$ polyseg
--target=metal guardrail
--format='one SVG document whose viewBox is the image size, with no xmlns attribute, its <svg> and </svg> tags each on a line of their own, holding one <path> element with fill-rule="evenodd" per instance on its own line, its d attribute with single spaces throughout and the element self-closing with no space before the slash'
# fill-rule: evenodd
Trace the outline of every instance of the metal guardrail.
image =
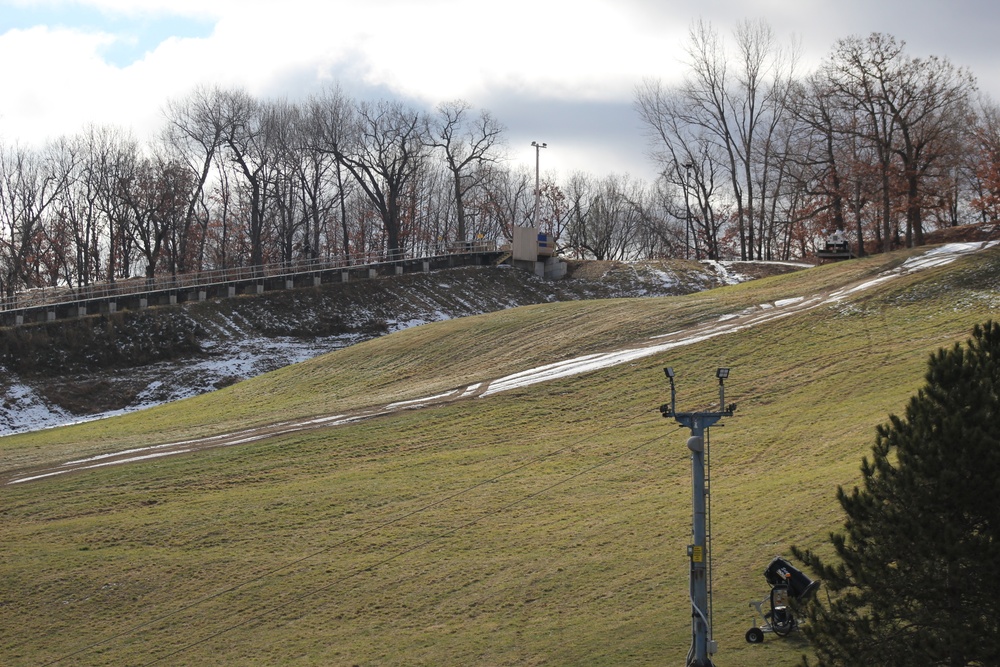
<svg viewBox="0 0 1000 667">
<path fill-rule="evenodd" d="M 257 266 L 245 266 L 149 278 L 137 277 L 110 282 L 93 284 L 76 287 L 50 287 L 36 288 L 0 298 L 0 312 L 70 305 L 84 301 L 111 300 L 172 291 L 190 291 L 214 286 L 293 277 L 332 271 L 354 270 L 443 258 L 448 256 L 480 254 L 498 251 L 498 245 L 495 241 L 458 244 L 441 248 L 439 253 L 386 258 L 379 253 L 361 253 L 336 257 Z"/>
</svg>

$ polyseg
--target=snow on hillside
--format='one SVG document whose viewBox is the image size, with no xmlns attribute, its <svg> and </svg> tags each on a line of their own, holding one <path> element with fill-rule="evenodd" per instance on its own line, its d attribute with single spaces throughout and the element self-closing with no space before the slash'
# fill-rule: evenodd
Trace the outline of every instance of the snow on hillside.
<svg viewBox="0 0 1000 667">
<path fill-rule="evenodd" d="M 951 263 L 962 256 L 997 245 L 1000 241 L 969 243 L 953 243 L 932 249 L 874 277 L 840 289 L 762 303 L 738 313 L 732 313 L 687 329 L 658 335 L 634 346 L 605 353 L 588 354 L 462 387 L 446 393 L 380 406 L 376 405 L 352 415 L 330 415 L 301 420 L 292 420 L 268 427 L 212 436 L 208 438 L 161 444 L 105 454 L 92 458 L 70 461 L 42 470 L 35 470 L 25 477 L 15 476 L 1 483 L 18 484 L 87 469 L 124 464 L 156 457 L 176 455 L 199 449 L 244 443 L 275 435 L 295 432 L 319 426 L 329 427 L 358 421 L 404 409 L 415 409 L 462 399 L 486 396 L 518 388 L 593 371 L 632 361 L 671 349 L 757 326 L 815 308 L 838 304 L 850 295 L 856 295 L 900 276 Z"/>
<path fill-rule="evenodd" d="M 4 408 L 0 412 L 0 434 L 9 434 L 18 432 L 34 430 L 72 421 L 72 416 L 56 406 L 50 405 L 40 398 L 32 388 L 20 383 L 10 384 L 0 399 Z M 10 375 L 4 369 L 0 369 L 6 375 Z"/>
<path fill-rule="evenodd" d="M 240 305 L 227 313 L 222 306 L 209 317 L 202 317 L 185 308 L 185 316 L 197 319 L 200 354 L 194 357 L 154 363 L 127 369 L 107 369 L 74 376 L 24 379 L 0 367 L 0 436 L 43 429 L 135 411 L 201 394 L 377 336 L 436 321 L 479 314 L 533 303 L 592 298 L 661 296 L 690 293 L 750 279 L 745 263 L 709 262 L 677 269 L 668 262 L 633 264 L 597 262 L 581 264 L 576 277 L 559 281 L 543 281 L 518 270 L 481 269 L 444 271 L 408 279 L 383 279 L 349 286 L 358 293 L 346 301 L 317 303 L 292 295 L 281 298 L 281 309 L 275 306 L 279 299 L 234 302 Z M 74 393 L 73 405 L 85 402 L 90 393 L 112 396 L 103 403 L 119 402 L 121 406 L 77 414 L 58 403 Z M 336 332 L 317 334 L 307 329 L 334 316 Z M 787 265 L 764 269 L 756 263 L 757 274 L 800 269 L 806 265 Z"/>
</svg>

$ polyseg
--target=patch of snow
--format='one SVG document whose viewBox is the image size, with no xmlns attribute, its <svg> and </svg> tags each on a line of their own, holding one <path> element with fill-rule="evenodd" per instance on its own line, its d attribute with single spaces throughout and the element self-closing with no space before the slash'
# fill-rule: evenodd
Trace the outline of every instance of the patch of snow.
<svg viewBox="0 0 1000 667">
<path fill-rule="evenodd" d="M 64 424 L 73 417 L 56 406 L 50 405 L 40 397 L 36 393 L 32 388 L 22 384 L 13 384 L 7 388 L 0 401 L 5 408 L 0 413 L 0 434 L 25 432 L 44 429 Z"/>
<path fill-rule="evenodd" d="M 732 285 L 748 281 L 750 278 L 733 270 L 735 262 L 729 261 L 705 260 L 701 260 L 702 264 L 713 267 L 720 278 L 720 281 L 725 285 Z"/>
<path fill-rule="evenodd" d="M 5 409 L 0 410 L 0 435 L 31 431 L 118 415 L 210 391 L 221 383 L 244 379 L 348 345 L 368 337 L 359 333 L 305 341 L 290 337 L 273 339 L 261 337 L 241 338 L 249 323 L 241 316 L 226 319 L 214 341 L 206 341 L 204 348 L 211 351 L 215 358 L 187 364 L 180 371 L 166 363 L 144 369 L 150 378 L 165 373 L 175 374 L 169 385 L 154 378 L 131 407 L 81 419 L 47 404 L 28 387 L 20 384 L 10 385 L 3 398 Z M 685 336 L 678 332 L 656 336 L 651 340 L 675 338 L 667 342 L 603 354 L 589 355 L 532 369 L 487 382 L 475 384 L 455 392 L 386 406 L 385 411 L 451 397 L 486 396 L 516 388 L 604 368 L 770 321 L 825 304 L 836 304 L 851 296 L 901 275 L 947 264 L 964 255 L 995 246 L 997 241 L 985 243 L 954 243 L 931 249 L 866 282 L 840 290 L 826 297 L 796 297 L 721 316 L 713 326 Z M 438 308 L 422 316 L 392 322 L 389 329 L 395 331 L 454 316 Z M 746 281 L 746 276 L 727 268 L 735 262 L 703 261 L 714 267 L 725 284 Z M 381 314 L 371 309 L 355 311 L 356 323 L 377 320 Z M 676 282 L 667 272 L 654 270 L 653 275 L 666 284 Z M 334 424 L 350 422 L 364 417 L 338 417 L 322 423 Z M 480 313 L 483 309 L 464 304 L 467 310 Z M 556 301 L 551 294 L 547 301 Z"/>
<path fill-rule="evenodd" d="M 906 261 L 899 269 L 888 271 L 876 278 L 855 287 L 839 291 L 829 299 L 798 297 L 780 300 L 760 308 L 764 314 L 755 319 L 749 316 L 754 309 L 749 309 L 737 314 L 724 315 L 717 320 L 718 326 L 697 332 L 668 343 L 629 349 L 603 354 L 593 354 L 551 364 L 507 376 L 490 382 L 488 388 L 480 394 L 484 397 L 498 392 L 605 368 L 662 352 L 675 347 L 688 345 L 706 340 L 713 337 L 746 329 L 833 301 L 839 301 L 846 296 L 901 275 L 948 263 L 963 255 L 990 247 L 998 242 L 985 244 L 975 243 L 971 244 L 957 243 L 933 249 L 922 255 Z"/>
<path fill-rule="evenodd" d="M 283 423 L 260 431 L 246 431 L 210 437 L 202 441 L 202 445 L 228 446 L 249 442 L 320 425 L 332 426 L 359 421 L 403 409 L 416 409 L 435 402 L 478 396 L 483 397 L 540 383 L 604 369 L 723 335 L 747 329 L 821 306 L 836 304 L 846 296 L 903 274 L 947 263 L 962 255 L 990 245 L 951 244 L 955 246 L 947 251 L 940 249 L 923 257 L 924 261 L 915 261 L 877 277 L 858 286 L 840 291 L 828 297 L 817 295 L 779 300 L 765 308 L 749 308 L 732 317 L 724 317 L 713 323 L 692 329 L 654 337 L 649 340 L 668 338 L 672 340 L 604 353 L 590 354 L 541 366 L 437 395 L 393 403 L 350 417 L 337 416 Z M 84 462 L 83 468 L 112 465 L 190 451 L 189 443 L 181 442 L 93 457 L 97 463 Z M 25 478 L 10 480 L 8 484 L 24 482 L 71 471 L 69 465 Z"/>
<path fill-rule="evenodd" d="M 887 282 L 899 276 L 949 264 L 960 257 L 996 246 L 1000 242 L 996 241 L 982 242 L 952 243 L 930 249 L 923 253 L 910 258 L 897 268 L 885 271 L 874 278 L 861 284 L 837 291 L 830 296 L 829 301 L 838 302 L 849 296 L 869 289 L 874 286 Z"/>
<path fill-rule="evenodd" d="M 75 467 L 73 470 L 77 470 L 92 469 L 135 462 L 190 452 L 192 450 L 186 449 L 178 449 L 165 452 L 155 453 L 139 456 Z M 8 482 L 8 484 L 18 484 L 63 474 L 70 470 L 56 470 L 27 477 L 14 479 Z"/>
<path fill-rule="evenodd" d="M 389 323 L 389 330 L 393 332 L 399 331 L 414 327 L 423 325 L 433 321 L 432 319 L 415 318 L 404 321 L 395 321 Z"/>
<path fill-rule="evenodd" d="M 417 407 L 422 407 L 431 402 L 452 396 L 455 392 L 448 392 L 438 395 L 412 400 L 403 401 L 390 404 L 385 406 L 386 410 L 410 409 Z"/>
<path fill-rule="evenodd" d="M 650 270 L 653 275 L 663 287 L 673 287 L 679 284 L 679 281 L 675 275 L 654 267 L 652 266 Z"/>
</svg>

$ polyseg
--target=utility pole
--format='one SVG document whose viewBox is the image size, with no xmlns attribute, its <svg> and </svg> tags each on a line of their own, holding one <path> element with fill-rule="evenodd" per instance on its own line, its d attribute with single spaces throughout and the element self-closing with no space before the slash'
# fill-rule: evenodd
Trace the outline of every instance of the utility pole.
<svg viewBox="0 0 1000 667">
<path fill-rule="evenodd" d="M 709 453 L 705 435 L 708 428 L 724 417 L 732 416 L 736 409 L 736 404 L 725 406 L 724 381 L 729 375 L 729 368 L 718 368 L 716 374 L 719 381 L 719 410 L 703 412 L 676 412 L 676 394 L 673 368 L 667 367 L 664 371 L 670 383 L 671 402 L 660 407 L 661 414 L 666 418 L 673 418 L 677 423 L 691 431 L 686 445 L 691 452 L 693 513 L 692 517 L 692 542 L 688 547 L 690 566 L 689 593 L 692 609 L 692 645 L 685 662 L 686 667 L 714 667 L 711 658 L 717 647 L 712 637 L 711 579 L 710 524 L 710 490 L 706 484 L 706 473 L 708 469 Z"/>
<path fill-rule="evenodd" d="M 685 199 L 686 219 L 685 248 L 685 259 L 689 259 L 690 239 L 692 234 L 691 213 L 689 201 L 690 175 L 690 171 L 693 166 L 692 163 L 684 163 L 685 173 L 684 198 Z M 696 259 L 699 259 L 696 252 Z"/>
<path fill-rule="evenodd" d="M 535 147 L 536 151 L 536 173 L 535 192 L 534 213 L 533 222 L 536 234 L 539 230 L 540 192 L 540 150 L 547 147 L 547 143 L 532 141 L 531 146 Z"/>
</svg>

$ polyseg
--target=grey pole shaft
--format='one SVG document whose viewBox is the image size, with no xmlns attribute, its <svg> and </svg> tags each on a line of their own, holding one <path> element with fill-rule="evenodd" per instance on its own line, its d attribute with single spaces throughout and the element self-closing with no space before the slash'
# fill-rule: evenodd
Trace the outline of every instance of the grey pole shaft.
<svg viewBox="0 0 1000 667">
<path fill-rule="evenodd" d="M 667 366 L 664 370 L 670 382 L 671 392 L 671 402 L 660 407 L 663 417 L 672 418 L 683 427 L 690 429 L 691 434 L 687 441 L 687 447 L 691 451 L 692 471 L 692 541 L 688 548 L 690 564 L 690 578 L 689 593 L 692 610 L 692 646 L 687 656 L 686 667 L 713 667 L 711 656 L 716 650 L 712 637 L 709 597 L 709 579 L 711 564 L 707 531 L 708 515 L 707 506 L 705 432 L 722 418 L 732 416 L 736 408 L 735 404 L 725 405 L 724 381 L 729 375 L 729 368 L 719 368 L 716 373 L 719 380 L 719 411 L 695 412 L 677 412 L 673 369 Z"/>
<path fill-rule="evenodd" d="M 706 667 L 711 664 L 709 649 L 708 589 L 707 566 L 710 556 L 708 552 L 707 537 L 704 440 L 704 426 L 701 419 L 694 417 L 691 426 L 691 435 L 686 444 L 691 451 L 692 473 L 692 498 L 693 502 L 692 523 L 692 543 L 690 551 L 690 591 L 692 611 L 693 655 L 689 666 Z"/>
</svg>

